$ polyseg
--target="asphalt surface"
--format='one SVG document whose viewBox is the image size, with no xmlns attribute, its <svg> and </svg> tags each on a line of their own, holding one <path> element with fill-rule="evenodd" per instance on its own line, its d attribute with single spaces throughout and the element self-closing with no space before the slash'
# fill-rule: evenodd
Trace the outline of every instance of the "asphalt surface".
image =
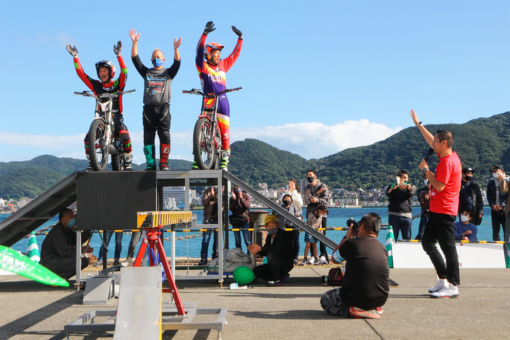
<svg viewBox="0 0 510 340">
<path fill-rule="evenodd" d="M 453 299 L 434 299 L 429 297 L 428 288 L 434 285 L 436 280 L 435 272 L 431 269 L 390 269 L 390 277 L 400 285 L 392 288 L 381 319 L 372 320 L 360 319 L 341 319 L 325 314 L 320 305 L 320 296 L 333 287 L 321 286 L 320 275 L 326 275 L 330 267 L 307 267 L 295 267 L 287 284 L 281 287 L 268 287 L 261 281 L 245 290 L 229 290 L 230 278 L 225 280 L 223 288 L 214 280 L 178 280 L 177 284 L 182 302 L 197 302 L 199 308 L 212 307 L 227 307 L 227 324 L 222 327 L 221 339 L 263 340 L 268 339 L 418 339 L 510 339 L 510 269 L 461 269 L 460 297 Z M 0 339 L 63 339 L 67 337 L 63 330 L 65 325 L 90 310 L 115 309 L 119 300 L 114 300 L 108 305 L 82 305 L 82 292 L 69 288 L 50 287 L 13 275 L 0 276 L 0 298 L 2 309 L 0 316 Z M 217 339 L 218 332 L 214 330 L 202 330 L 170 331 L 163 332 L 163 339 Z M 101 333 L 71 334 L 70 339 L 105 339 L 114 337 L 112 332 Z M 171 301 L 171 294 L 163 294 L 164 301 Z M 186 271 L 177 271 L 176 275 L 186 275 Z"/>
</svg>

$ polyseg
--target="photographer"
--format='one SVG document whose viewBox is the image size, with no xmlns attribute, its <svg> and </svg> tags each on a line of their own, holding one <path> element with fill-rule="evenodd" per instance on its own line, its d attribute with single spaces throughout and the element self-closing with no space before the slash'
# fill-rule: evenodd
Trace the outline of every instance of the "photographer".
<svg viewBox="0 0 510 340">
<path fill-rule="evenodd" d="M 233 227 L 241 229 L 246 246 L 250 245 L 251 241 L 249 229 L 249 210 L 251 206 L 251 199 L 249 195 L 246 191 L 242 191 L 236 184 L 232 191 L 232 195 L 230 199 L 229 208 L 232 211 L 232 215 L 230 215 L 230 222 Z M 242 249 L 241 242 L 241 235 L 240 231 L 234 231 L 235 243 L 236 248 Z"/>
<path fill-rule="evenodd" d="M 388 186 L 386 192 L 389 199 L 388 211 L 388 222 L 393 228 L 395 238 L 395 242 L 398 239 L 400 231 L 402 232 L 402 239 L 407 240 L 411 239 L 412 215 L 412 200 L 413 190 L 410 184 L 408 183 L 409 179 L 409 174 L 407 170 L 400 170 L 397 175 L 397 182 Z"/>
<path fill-rule="evenodd" d="M 338 263 L 335 259 L 337 250 L 342 258 L 346 260 L 346 267 L 342 287 L 328 291 L 321 298 L 321 307 L 329 314 L 342 317 L 349 315 L 356 318 L 379 318 L 382 313 L 382 307 L 385 303 L 389 294 L 389 278 L 388 255 L 382 243 L 377 238 L 381 225 L 381 217 L 375 213 L 366 213 L 358 224 L 353 220 L 348 221 L 350 225 L 347 233 L 333 253 L 332 260 Z"/>
</svg>

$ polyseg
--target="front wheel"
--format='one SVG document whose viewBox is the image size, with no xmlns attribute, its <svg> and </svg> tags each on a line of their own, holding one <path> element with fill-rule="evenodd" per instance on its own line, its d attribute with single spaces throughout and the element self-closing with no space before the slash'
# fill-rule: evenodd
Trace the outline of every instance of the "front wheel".
<svg viewBox="0 0 510 340">
<path fill-rule="evenodd" d="M 105 125 L 103 119 L 95 119 L 92 123 L 87 137 L 87 141 L 89 150 L 89 158 L 90 164 L 93 170 L 98 171 L 105 171 L 107 167 L 108 163 L 108 147 L 109 146 L 105 145 L 106 141 L 106 132 Z"/>
<path fill-rule="evenodd" d="M 210 120 L 206 118 L 199 118 L 195 125 L 193 139 L 193 153 L 195 162 L 199 169 L 205 170 L 214 169 L 216 162 L 217 153 L 216 152 L 216 145 L 211 137 L 212 129 L 212 124 Z"/>
</svg>

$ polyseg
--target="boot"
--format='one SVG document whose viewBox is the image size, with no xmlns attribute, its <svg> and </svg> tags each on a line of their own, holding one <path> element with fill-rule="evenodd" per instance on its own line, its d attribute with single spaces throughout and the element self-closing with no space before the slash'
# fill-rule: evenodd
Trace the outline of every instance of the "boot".
<svg viewBox="0 0 510 340">
<path fill-rule="evenodd" d="M 125 153 L 123 154 L 124 160 L 124 171 L 132 171 L 132 160 L 133 156 L 132 152 L 130 153 Z"/>
<path fill-rule="evenodd" d="M 155 145 L 145 145 L 144 148 L 144 152 L 146 159 L 146 170 L 156 170 L 155 163 L 154 154 L 155 156 Z"/>
<path fill-rule="evenodd" d="M 88 162 L 88 168 L 87 168 L 83 171 L 88 172 L 93 171 L 93 170 L 90 164 L 90 157 L 88 153 L 86 153 L 86 158 Z"/>
<path fill-rule="evenodd" d="M 199 169 L 196 163 L 196 161 L 194 161 L 192 166 L 192 170 L 198 170 Z"/>
<path fill-rule="evenodd" d="M 169 170 L 168 163 L 168 159 L 170 152 L 171 148 L 170 144 L 161 144 L 160 147 L 160 170 L 167 171 Z"/>
<path fill-rule="evenodd" d="M 222 157 L 220 167 L 220 169 L 223 169 L 228 171 L 228 166 L 230 154 L 230 149 L 226 150 L 222 150 Z"/>
</svg>

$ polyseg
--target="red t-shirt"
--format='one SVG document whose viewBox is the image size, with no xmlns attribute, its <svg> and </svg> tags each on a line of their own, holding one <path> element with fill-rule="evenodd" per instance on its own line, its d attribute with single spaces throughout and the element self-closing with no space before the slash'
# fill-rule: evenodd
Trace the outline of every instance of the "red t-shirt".
<svg viewBox="0 0 510 340">
<path fill-rule="evenodd" d="M 441 192 L 439 192 L 432 188 L 430 202 L 430 211 L 436 213 L 451 215 L 457 216 L 459 204 L 459 194 L 461 185 L 462 175 L 461 163 L 456 151 L 449 155 L 444 157 L 439 157 L 440 160 L 435 172 L 435 177 L 437 181 L 447 184 Z"/>
</svg>

